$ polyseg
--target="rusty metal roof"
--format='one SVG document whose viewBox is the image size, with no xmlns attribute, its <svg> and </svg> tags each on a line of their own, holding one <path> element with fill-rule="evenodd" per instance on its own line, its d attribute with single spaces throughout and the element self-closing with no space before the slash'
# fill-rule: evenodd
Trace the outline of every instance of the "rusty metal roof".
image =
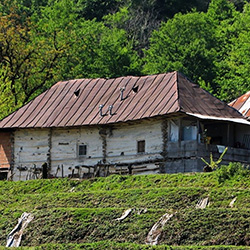
<svg viewBox="0 0 250 250">
<path fill-rule="evenodd" d="M 250 91 L 248 92 L 229 103 L 230 106 L 238 110 L 241 114 L 247 118 L 249 118 L 250 116 Z"/>
<path fill-rule="evenodd" d="M 131 76 L 121 77 L 113 79 L 81 79 L 59 82 L 33 100 L 2 120 L 0 123 L 0 128 L 66 127 L 86 125 L 106 124 L 136 120 L 181 112 L 208 116 L 230 118 L 242 118 L 239 112 L 213 96 L 189 80 L 178 71 L 169 73 L 137 77 Z M 102 105 L 102 117 L 100 113 L 100 105 Z M 112 106 L 112 112 L 109 111 L 109 106 Z M 123 92 L 123 97 L 121 101 L 121 92 Z"/>
</svg>

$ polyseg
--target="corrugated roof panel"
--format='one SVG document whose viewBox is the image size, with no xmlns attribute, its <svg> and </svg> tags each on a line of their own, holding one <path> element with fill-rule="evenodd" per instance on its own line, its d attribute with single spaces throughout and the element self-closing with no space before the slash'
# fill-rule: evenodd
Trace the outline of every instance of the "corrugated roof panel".
<svg viewBox="0 0 250 250">
<path fill-rule="evenodd" d="M 250 91 L 248 91 L 248 92 L 234 100 L 227 105 L 229 105 L 236 109 L 246 117 L 249 118 L 250 114 Z"/>
<path fill-rule="evenodd" d="M 179 109 L 179 103 L 177 91 L 175 91 L 176 83 L 170 90 L 168 93 L 167 98 L 163 99 L 163 101 L 159 102 L 159 104 L 155 110 L 151 113 L 151 116 L 159 115 L 168 114 L 170 109 L 173 109 L 173 105 L 175 106 L 174 109 L 180 110 Z"/>
<path fill-rule="evenodd" d="M 99 93 L 96 93 L 96 101 L 93 101 L 92 105 L 91 105 L 88 107 L 86 107 L 84 113 L 82 113 L 81 117 L 79 120 L 78 124 L 82 125 L 87 124 L 83 121 L 87 118 L 91 121 L 98 113 L 99 115 L 100 105 L 103 105 L 103 103 L 101 103 L 107 99 L 111 98 L 111 97 L 114 93 L 118 91 L 120 85 L 123 79 L 122 77 L 121 77 L 114 80 L 112 80 L 112 83 L 109 89 L 109 90 L 106 91 L 106 89 L 105 85 L 102 91 L 103 91 L 101 96 L 99 96 Z M 107 108 L 108 107 L 103 107 L 102 112 L 105 113 Z M 91 113 L 88 112 L 92 111 L 91 112 Z"/>
<path fill-rule="evenodd" d="M 117 120 L 117 121 L 121 121 L 132 120 L 132 114 L 134 110 L 137 110 L 141 108 L 141 106 L 142 102 L 140 105 L 141 97 L 142 99 L 144 95 L 149 89 L 151 84 L 154 80 L 157 77 L 155 76 L 147 76 L 149 77 L 144 77 L 142 82 L 139 81 L 137 85 L 138 85 L 138 92 L 133 95 L 133 98 L 131 98 L 131 102 L 129 106 L 128 104 L 126 107 Z"/>
<path fill-rule="evenodd" d="M 81 94 L 78 99 L 80 101 L 77 101 L 73 107 L 73 109 L 71 106 L 71 109 L 67 116 L 61 121 L 59 125 L 62 126 L 73 126 L 76 121 L 93 98 L 94 94 L 97 90 L 99 86 L 98 83 L 101 80 L 99 79 L 92 79 L 87 85 L 85 91 L 81 93 Z"/>
<path fill-rule="evenodd" d="M 26 108 L 24 112 L 21 112 L 24 110 L 21 110 L 21 109 L 17 111 L 18 117 L 15 117 L 12 121 L 11 127 L 26 127 L 26 126 L 29 122 L 30 119 L 32 119 L 32 115 L 36 113 L 36 112 L 40 110 L 37 108 L 42 100 L 43 100 L 48 93 L 50 91 L 46 91 L 33 100 L 31 105 L 27 104 Z M 8 126 L 8 125 L 9 124 L 5 125 Z M 25 106 L 24 107 L 25 109 Z"/>
<path fill-rule="evenodd" d="M 143 87 L 144 88 L 138 89 L 138 93 L 134 93 L 135 97 L 133 103 L 132 109 L 130 109 L 130 111 L 124 119 L 126 120 L 128 116 L 130 120 L 138 119 L 134 117 L 136 117 L 136 114 L 141 111 L 143 112 L 146 108 L 146 104 L 147 100 L 151 97 L 152 99 L 154 98 L 153 91 L 155 89 L 157 89 L 158 83 L 158 76 L 154 76 L 154 77 L 147 78 Z M 155 88 L 151 88 L 151 86 L 155 86 Z"/>
<path fill-rule="evenodd" d="M 72 97 L 75 91 L 76 81 L 70 81 L 65 84 L 65 88 L 63 90 L 60 95 L 60 99 L 58 98 L 57 102 L 52 104 L 51 107 L 51 112 L 48 118 L 42 126 L 43 127 L 49 127 L 53 126 L 53 124 L 58 117 L 61 112 L 65 112 L 65 110 L 64 108 L 68 101 L 70 97 Z"/>
<path fill-rule="evenodd" d="M 198 113 L 204 115 L 216 116 L 221 117 L 232 117 L 239 116 L 234 109 L 230 108 L 227 104 L 221 101 L 206 91 L 202 89 L 197 85 L 188 80 L 183 75 L 179 73 L 178 76 L 178 85 L 180 89 L 180 102 L 181 110 L 188 113 Z"/>
<path fill-rule="evenodd" d="M 248 91 L 248 92 L 239 97 L 235 100 L 228 104 L 238 110 L 240 110 L 245 103 L 250 97 L 250 91 Z"/>
<path fill-rule="evenodd" d="M 101 96 L 103 92 L 104 93 L 106 88 L 105 87 L 107 80 L 105 79 L 100 78 L 93 89 L 92 90 L 77 111 L 73 118 L 66 123 L 71 126 L 71 125 L 76 126 L 82 125 L 82 120 L 86 118 L 87 115 L 89 115 L 89 110 L 98 105 L 99 97 L 100 94 Z"/>
<path fill-rule="evenodd" d="M 89 111 L 89 114 L 86 115 L 83 120 L 80 121 L 81 124 L 90 124 L 92 120 L 94 120 L 96 116 L 100 115 L 100 105 L 103 105 L 102 112 L 104 116 L 107 116 L 109 106 L 112 105 L 115 101 L 116 100 L 120 98 L 120 90 L 121 86 L 126 86 L 127 82 L 128 84 L 129 78 L 127 77 L 125 78 L 121 78 L 117 79 L 116 84 L 116 85 L 113 84 L 109 86 L 111 87 L 106 89 L 106 85 L 105 87 L 102 94 L 100 95 L 99 93 L 98 96 L 99 96 L 98 101 L 94 102 L 98 105 L 94 105 Z"/>
<path fill-rule="evenodd" d="M 2 126 L 2 128 L 6 127 L 7 128 L 12 127 L 15 122 L 16 121 L 20 118 L 19 114 L 21 113 L 19 112 L 24 113 L 29 107 L 30 106 L 31 106 L 34 100 L 31 101 L 27 104 L 14 112 L 5 118 L 1 121 L 0 122 L 0 129 Z"/>
<path fill-rule="evenodd" d="M 91 79 L 85 79 L 83 80 L 76 80 L 74 84 L 73 83 L 73 88 L 69 91 L 67 95 L 67 99 L 64 100 L 64 106 L 62 107 L 61 108 L 63 112 L 60 112 L 60 109 L 56 118 L 51 125 L 53 127 L 59 126 L 58 125 L 68 112 L 67 113 L 67 109 L 69 112 L 74 105 L 77 100 L 84 90 L 84 88 L 90 80 Z"/>
<path fill-rule="evenodd" d="M 107 100 L 105 106 L 108 107 L 108 105 L 113 105 L 112 115 L 107 115 L 103 117 L 98 116 L 91 122 L 93 123 L 97 122 L 98 123 L 113 123 L 117 121 L 117 119 L 121 114 L 127 106 L 128 104 L 134 96 L 135 94 L 132 90 L 133 87 L 137 86 L 139 78 L 137 77 L 127 77 L 127 83 L 125 86 L 120 84 L 119 88 L 115 95 L 114 94 L 114 98 L 110 99 Z M 122 88 L 125 87 L 125 89 L 123 93 L 123 100 L 121 100 L 121 88 Z"/>
<path fill-rule="evenodd" d="M 112 118 L 110 118 L 109 122 L 114 121 L 112 122 L 125 121 L 125 119 L 131 111 L 135 106 L 135 104 L 137 101 L 139 91 L 142 91 L 144 84 L 145 84 L 148 77 L 140 77 L 136 83 L 136 86 L 138 86 L 138 93 L 132 93 L 132 88 L 128 96 L 123 96 L 126 97 L 123 101 L 121 101 L 122 103 L 120 107 L 116 112 L 116 116 L 115 114 Z M 100 123 L 102 123 L 101 121 Z"/>
<path fill-rule="evenodd" d="M 178 82 L 179 82 L 183 83 L 178 85 L 180 98 L 179 97 L 181 109 L 185 112 L 195 113 L 199 112 L 197 113 L 203 112 L 201 113 L 205 114 L 212 111 L 211 107 L 206 107 L 209 105 L 204 106 L 204 102 L 201 96 L 204 93 L 209 94 L 207 93 L 199 90 L 201 90 L 201 89 L 187 79 L 187 78 L 180 74 L 178 74 Z"/>
<path fill-rule="evenodd" d="M 164 91 L 166 88 L 166 87 L 169 88 L 169 82 L 172 78 L 174 73 L 172 74 L 167 74 L 169 75 L 163 74 L 164 75 L 159 75 L 160 77 L 156 83 L 157 85 L 153 92 L 152 92 L 144 106 L 144 109 L 138 112 L 136 116 L 134 117 L 137 119 L 141 119 L 141 118 L 150 116 L 155 107 L 157 107 L 157 103 L 159 103 L 162 99 L 164 96 L 164 92 L 166 96 L 167 91 Z M 162 96 L 162 97 L 160 96 L 161 94 Z"/>
<path fill-rule="evenodd" d="M 208 95 L 206 91 L 199 91 L 200 95 L 201 100 L 202 98 L 202 102 L 200 102 L 199 106 L 201 107 L 205 115 L 206 114 L 210 114 L 214 112 L 213 108 L 214 109 L 215 108 L 211 105 L 207 105 L 207 103 L 210 103 L 210 95 Z"/>
<path fill-rule="evenodd" d="M 71 98 L 75 98 L 75 92 L 78 90 L 80 94 L 80 92 L 78 88 L 79 86 L 79 81 L 76 80 L 76 81 L 66 84 L 69 85 L 64 91 L 65 93 L 61 100 L 50 115 L 50 118 L 46 121 L 45 126 L 47 126 L 54 127 L 57 122 L 58 121 L 61 114 L 66 112 L 66 108 L 68 101 L 73 99 Z"/>
<path fill-rule="evenodd" d="M 166 110 L 168 113 L 168 110 L 171 106 L 173 104 L 178 105 L 178 102 L 174 101 L 178 99 L 177 84 L 176 79 L 176 75 L 174 74 L 172 74 L 167 80 L 165 84 L 162 86 L 164 87 L 161 91 L 157 97 L 157 102 L 153 103 L 155 104 L 151 106 L 144 115 L 143 117 L 151 116 L 155 116 L 160 115 L 163 110 Z"/>
<path fill-rule="evenodd" d="M 91 124 L 96 124 L 100 122 L 105 123 L 112 117 L 110 114 L 109 107 L 112 106 L 112 111 L 111 109 L 112 114 L 118 114 L 116 113 L 115 112 L 115 108 L 118 107 L 119 103 L 122 102 L 121 99 L 121 88 L 122 90 L 124 99 L 126 97 L 127 89 L 127 88 L 131 81 L 132 77 L 125 77 L 123 78 L 119 78 L 121 82 L 117 81 L 117 85 L 113 88 L 113 91 L 110 91 L 109 95 L 103 95 L 99 102 L 99 103 L 98 107 L 94 107 L 93 111 L 93 115 L 89 116 L 84 122 L 86 125 L 86 123 Z M 99 105 L 103 105 L 102 112 L 103 116 L 100 115 L 100 112 Z"/>
<path fill-rule="evenodd" d="M 33 116 L 30 116 L 29 120 L 27 121 L 25 126 L 28 127 L 35 127 L 42 117 L 46 114 L 47 110 L 50 106 L 51 104 L 48 100 L 52 99 L 53 101 L 54 94 L 57 88 L 57 86 L 55 87 L 50 89 L 47 93 L 47 97 L 42 99 L 39 106 L 40 106 L 40 111 L 38 112 L 33 112 Z"/>
<path fill-rule="evenodd" d="M 140 102 L 141 106 L 136 109 L 135 108 L 132 114 L 131 112 L 131 118 L 134 119 L 140 119 L 143 115 L 143 114 L 147 112 L 147 111 L 154 103 L 159 101 L 158 98 L 158 94 L 159 96 L 161 89 L 162 91 L 162 86 L 164 86 L 165 85 L 161 83 L 164 79 L 166 75 L 164 74 L 160 74 L 153 80 L 155 81 L 150 84 L 154 84 L 155 87 L 153 88 L 149 88 L 149 92 L 148 90 L 143 97 Z"/>
<path fill-rule="evenodd" d="M 68 92 L 64 90 L 70 86 L 66 84 L 68 83 L 66 82 L 60 82 L 62 83 L 58 84 L 57 88 L 53 95 L 48 98 L 47 99 L 48 102 L 47 109 L 46 113 L 40 118 L 36 125 L 36 126 L 41 127 L 46 127 L 46 125 L 45 125 L 47 122 L 51 117 L 51 115 L 55 109 L 60 103 L 62 99 L 65 95 Z M 33 112 L 33 116 L 35 116 L 40 113 L 37 111 L 39 110 L 34 110 Z M 49 90 L 52 91 L 52 89 Z"/>
<path fill-rule="evenodd" d="M 57 124 L 55 126 L 63 127 L 66 126 L 68 120 L 76 113 L 84 99 L 92 88 L 93 87 L 91 83 L 94 80 L 90 79 L 85 79 L 84 81 L 80 80 L 77 80 L 81 82 L 81 83 L 78 88 L 81 89 L 79 93 L 79 96 L 70 101 L 66 107 L 66 112 L 62 112 L 60 115 L 60 120 L 58 116 Z"/>
</svg>

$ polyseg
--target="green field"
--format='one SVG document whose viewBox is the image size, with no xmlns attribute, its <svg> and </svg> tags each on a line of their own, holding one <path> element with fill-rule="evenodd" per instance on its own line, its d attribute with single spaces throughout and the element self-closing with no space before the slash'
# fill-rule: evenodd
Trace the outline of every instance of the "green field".
<svg viewBox="0 0 250 250">
<path fill-rule="evenodd" d="M 1 212 L 0 223 L 0 245 L 5 247 L 7 234 L 12 230 L 23 212 L 30 212 L 34 215 L 34 219 L 25 230 L 21 244 L 23 249 L 139 249 L 250 249 L 250 219 L 250 171 L 238 166 L 232 165 L 210 173 L 175 174 L 132 176 L 123 176 L 115 175 L 104 178 L 98 178 L 80 181 L 64 179 L 39 180 L 20 182 L 0 182 L 0 208 Z M 164 228 L 158 246 L 151 246 L 145 245 L 145 240 L 150 229 L 164 213 L 173 213 L 174 215 L 167 223 Z M 209 197 L 209 205 L 204 209 L 196 209 L 195 207 L 199 199 Z M 115 220 L 128 208 L 133 208 L 131 214 L 121 222 Z M 237 198 L 233 207 L 228 206 L 234 197 Z M 146 209 L 144 213 L 137 214 L 140 209 Z"/>
</svg>

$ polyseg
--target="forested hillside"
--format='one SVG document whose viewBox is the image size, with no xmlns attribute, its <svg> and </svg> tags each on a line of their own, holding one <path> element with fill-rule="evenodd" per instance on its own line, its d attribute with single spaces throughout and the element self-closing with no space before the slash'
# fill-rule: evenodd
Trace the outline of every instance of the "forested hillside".
<svg viewBox="0 0 250 250">
<path fill-rule="evenodd" d="M 48 88 L 57 81 L 78 78 L 113 77 L 129 75 L 139 75 L 152 74 L 177 70 L 183 73 L 206 89 L 225 101 L 230 101 L 249 90 L 250 73 L 250 4 L 241 0 L 230 1 L 226 0 L 193 0 L 189 1 L 181 0 L 65 0 L 2 0 L 0 6 L 0 118 L 5 116 Z"/>
</svg>

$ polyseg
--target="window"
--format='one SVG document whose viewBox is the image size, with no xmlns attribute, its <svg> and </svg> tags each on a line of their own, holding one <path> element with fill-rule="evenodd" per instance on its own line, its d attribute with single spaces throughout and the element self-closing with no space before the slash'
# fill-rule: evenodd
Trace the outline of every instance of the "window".
<svg viewBox="0 0 250 250">
<path fill-rule="evenodd" d="M 87 154 L 87 145 L 81 144 L 82 145 L 78 145 L 78 156 L 86 156 Z"/>
<path fill-rule="evenodd" d="M 183 118 L 182 123 L 182 141 L 196 140 L 197 138 L 197 121 L 193 120 L 184 120 Z"/>
<path fill-rule="evenodd" d="M 191 140 L 196 140 L 197 136 L 197 126 L 185 126 L 184 128 L 183 126 L 182 134 L 183 132 L 182 136 L 182 140 L 184 141 Z"/>
<path fill-rule="evenodd" d="M 170 120 L 170 141 L 175 142 L 177 142 L 179 139 L 179 130 L 178 121 L 176 120 Z"/>
<path fill-rule="evenodd" d="M 145 140 L 140 140 L 142 141 L 137 141 L 137 153 L 145 153 Z"/>
</svg>

